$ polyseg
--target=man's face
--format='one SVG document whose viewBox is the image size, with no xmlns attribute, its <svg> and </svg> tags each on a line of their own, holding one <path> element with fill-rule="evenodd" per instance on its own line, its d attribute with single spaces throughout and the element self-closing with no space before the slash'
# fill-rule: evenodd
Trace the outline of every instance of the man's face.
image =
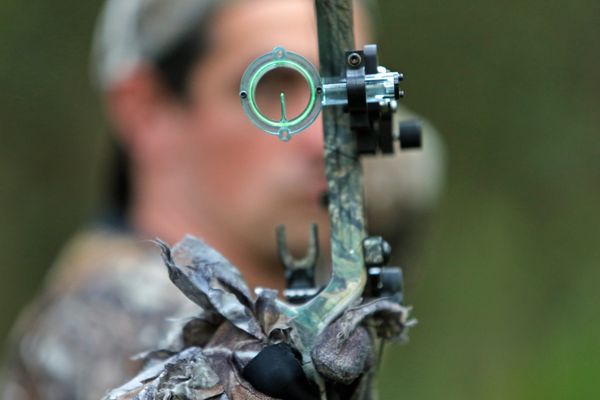
<svg viewBox="0 0 600 400">
<path fill-rule="evenodd" d="M 265 254 L 275 252 L 275 226 L 285 223 L 288 233 L 288 240 L 293 251 L 302 252 L 307 242 L 310 222 L 319 223 L 322 246 L 327 249 L 329 235 L 327 212 L 321 201 L 327 189 L 324 171 L 322 123 L 320 118 L 309 128 L 286 143 L 261 131 L 252 124 L 243 112 L 239 97 L 240 80 L 246 68 L 254 59 L 280 45 L 305 57 L 318 67 L 318 50 L 313 2 L 309 0 L 258 0 L 237 2 L 218 11 L 209 36 L 210 49 L 203 57 L 190 79 L 190 103 L 184 110 L 185 130 L 179 155 L 188 166 L 189 197 L 198 204 L 199 216 L 231 235 L 232 240 L 236 240 L 258 249 Z M 285 92 L 289 118 L 300 114 L 308 100 L 306 83 L 297 73 L 283 69 L 266 76 L 258 89 L 258 101 L 264 114 L 278 120 L 280 112 L 279 93 Z"/>
</svg>

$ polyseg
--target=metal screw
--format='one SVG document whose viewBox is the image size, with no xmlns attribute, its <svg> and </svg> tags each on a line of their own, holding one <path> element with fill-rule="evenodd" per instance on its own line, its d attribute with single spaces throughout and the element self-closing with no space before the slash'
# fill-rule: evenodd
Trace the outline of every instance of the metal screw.
<svg viewBox="0 0 600 400">
<path fill-rule="evenodd" d="M 242 99 L 246 99 L 248 95 L 246 91 L 242 91 L 240 92 L 240 96 Z"/>
<path fill-rule="evenodd" d="M 362 57 L 357 53 L 351 53 L 348 57 L 347 61 L 349 65 L 353 66 L 354 67 L 358 66 L 362 61 Z"/>
<path fill-rule="evenodd" d="M 279 132 L 279 139 L 284 142 L 286 142 L 290 140 L 291 138 L 289 130 L 282 128 Z"/>
</svg>

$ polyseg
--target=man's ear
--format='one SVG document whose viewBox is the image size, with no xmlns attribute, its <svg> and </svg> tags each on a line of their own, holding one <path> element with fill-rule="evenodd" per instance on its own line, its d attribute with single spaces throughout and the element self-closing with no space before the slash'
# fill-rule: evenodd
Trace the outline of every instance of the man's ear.
<svg viewBox="0 0 600 400">
<path fill-rule="evenodd" d="M 147 67 L 139 67 L 125 78 L 118 82 L 107 92 L 106 103 L 108 115 L 117 132 L 117 138 L 125 148 L 131 157 L 136 158 L 148 156 L 153 156 L 147 152 L 152 152 L 154 148 L 165 146 L 164 139 L 174 136 L 173 129 L 176 122 L 178 109 L 177 102 L 164 86 L 154 71 Z"/>
</svg>

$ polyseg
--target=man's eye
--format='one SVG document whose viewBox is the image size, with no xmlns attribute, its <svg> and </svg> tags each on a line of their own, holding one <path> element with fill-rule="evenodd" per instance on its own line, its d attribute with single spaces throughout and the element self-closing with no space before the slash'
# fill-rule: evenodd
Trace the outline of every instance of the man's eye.
<svg viewBox="0 0 600 400">
<path fill-rule="evenodd" d="M 267 73 L 259 82 L 256 89 L 256 101 L 262 113 L 270 119 L 277 120 L 281 119 L 281 93 L 285 93 L 286 115 L 286 119 L 293 119 L 302 113 L 308 103 L 310 94 L 308 85 L 305 79 L 296 71 L 289 68 L 278 68 Z"/>
</svg>

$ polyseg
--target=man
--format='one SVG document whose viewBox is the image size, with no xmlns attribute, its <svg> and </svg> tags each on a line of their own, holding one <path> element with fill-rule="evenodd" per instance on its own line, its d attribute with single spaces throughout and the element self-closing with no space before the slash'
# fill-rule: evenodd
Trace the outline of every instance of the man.
<svg viewBox="0 0 600 400">
<path fill-rule="evenodd" d="M 205 0 L 108 0 L 95 39 L 94 64 L 109 118 L 127 157 L 130 195 L 121 224 L 94 228 L 78 236 L 66 249 L 54 269 L 42 298 L 21 318 L 15 330 L 16 341 L 2 399 L 96 399 L 134 374 L 140 366 L 129 357 L 156 345 L 166 331 L 169 318 L 192 315 L 196 307 L 170 284 L 156 248 L 146 240 L 156 237 L 173 244 L 189 233 L 202 238 L 240 268 L 250 287 L 262 286 L 283 290 L 284 281 L 275 246 L 275 226 L 285 224 L 292 253 L 301 254 L 306 248 L 310 222 L 319 223 L 322 254 L 329 254 L 327 211 L 322 202 L 327 190 L 324 176 L 322 125 L 318 122 L 286 144 L 257 130 L 244 115 L 237 95 L 241 76 L 252 60 L 280 44 L 317 64 L 318 49 L 312 0 L 209 1 Z M 434 136 L 426 137 L 428 150 L 420 155 L 405 155 L 384 161 L 369 161 L 366 166 L 368 195 L 402 214 L 402 220 L 427 211 L 436 195 L 440 165 Z M 264 114 L 277 114 L 279 89 L 285 91 L 290 115 L 303 109 L 304 83 L 297 74 L 281 72 L 268 77 L 259 90 L 260 104 Z M 358 48 L 372 37 L 366 10 L 357 4 L 355 29 Z M 372 231 L 391 233 L 407 228 L 390 217 L 385 207 L 371 217 L 375 221 L 388 220 Z"/>
</svg>

